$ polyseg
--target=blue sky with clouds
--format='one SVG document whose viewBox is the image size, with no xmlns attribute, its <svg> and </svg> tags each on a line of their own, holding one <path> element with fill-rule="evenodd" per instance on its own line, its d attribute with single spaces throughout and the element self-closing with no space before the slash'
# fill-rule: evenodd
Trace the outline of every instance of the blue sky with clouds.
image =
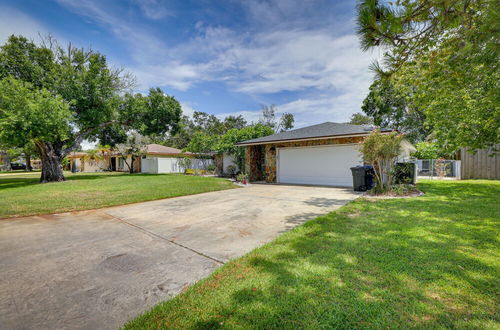
<svg viewBox="0 0 500 330">
<path fill-rule="evenodd" d="M 11 34 L 21 34 L 37 40 L 39 34 L 51 34 L 64 43 L 71 41 L 76 46 L 90 47 L 106 55 L 112 66 L 123 67 L 137 77 L 137 91 L 145 92 L 149 87 L 159 86 L 168 94 L 177 97 L 188 115 L 194 109 L 218 115 L 242 114 L 249 120 L 258 120 L 261 105 L 276 104 L 279 111 L 294 113 L 297 127 L 329 121 L 347 121 L 351 114 L 359 111 L 372 79 L 368 66 L 380 54 L 361 52 L 355 32 L 355 1 L 313 0 L 238 1 L 228 0 L 210 1 L 168 0 L 0 0 L 0 44 Z"/>
</svg>

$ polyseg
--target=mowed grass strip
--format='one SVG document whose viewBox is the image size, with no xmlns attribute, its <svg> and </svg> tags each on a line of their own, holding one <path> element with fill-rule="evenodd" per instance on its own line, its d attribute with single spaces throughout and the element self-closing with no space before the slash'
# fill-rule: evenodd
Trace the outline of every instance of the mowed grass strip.
<svg viewBox="0 0 500 330">
<path fill-rule="evenodd" d="M 77 174 L 65 173 L 67 181 L 55 183 L 39 184 L 39 175 L 27 174 L 0 175 L 0 218 L 81 210 L 97 208 L 194 194 L 233 188 L 237 186 L 226 180 L 212 177 L 189 176 L 176 174 L 132 174 L 116 173 L 81 173 Z"/>
<path fill-rule="evenodd" d="M 328 329 L 450 328 L 495 329 L 500 328 L 500 255 L 499 251 L 500 181 L 428 181 L 418 185 L 426 194 L 418 198 L 375 200 L 359 199 L 334 212 L 309 222 L 281 236 L 274 241 L 220 268 L 208 278 L 199 282 L 172 300 L 162 303 L 126 325 L 125 329 Z"/>
</svg>

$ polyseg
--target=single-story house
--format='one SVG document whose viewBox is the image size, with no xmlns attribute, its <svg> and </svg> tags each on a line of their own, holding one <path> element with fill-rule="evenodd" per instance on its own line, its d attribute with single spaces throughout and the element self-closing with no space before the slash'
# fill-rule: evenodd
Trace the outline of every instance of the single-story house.
<svg viewBox="0 0 500 330">
<path fill-rule="evenodd" d="M 188 152 L 184 152 L 178 149 L 155 144 L 149 144 L 146 148 L 146 154 L 139 159 L 134 159 L 134 172 L 151 173 L 182 173 L 185 169 L 179 165 L 179 159 L 187 157 L 192 159 L 190 167 L 198 169 L 205 168 L 208 164 L 212 163 L 212 159 L 197 159 L 195 154 Z M 107 171 L 128 172 L 129 170 L 124 158 L 118 153 L 114 151 L 99 153 L 95 158 L 89 157 L 89 154 L 84 152 L 73 152 L 68 157 L 70 161 L 69 169 L 80 172 L 94 172 Z M 127 156 L 127 163 L 131 165 L 131 156 Z"/>
<path fill-rule="evenodd" d="M 374 130 L 372 126 L 344 124 L 340 123 L 326 122 L 321 124 L 315 125 L 241 142 L 236 145 L 245 147 L 245 168 L 251 182 L 264 181 L 271 183 L 321 185 L 352 187 L 352 176 L 350 168 L 364 163 L 359 150 L 359 143 Z M 402 141 L 400 159 L 409 158 L 411 152 L 417 149 L 407 140 Z M 389 133 L 395 130 L 382 127 L 381 133 Z"/>
<path fill-rule="evenodd" d="M 191 169 L 207 169 L 209 165 L 213 164 L 213 158 L 209 155 L 202 155 L 189 152 L 184 152 L 178 149 L 155 144 L 150 144 L 148 147 L 148 151 L 146 155 L 141 158 L 141 172 L 146 173 L 183 173 L 185 170 L 181 163 L 181 158 L 189 158 L 191 161 L 188 167 Z"/>
</svg>

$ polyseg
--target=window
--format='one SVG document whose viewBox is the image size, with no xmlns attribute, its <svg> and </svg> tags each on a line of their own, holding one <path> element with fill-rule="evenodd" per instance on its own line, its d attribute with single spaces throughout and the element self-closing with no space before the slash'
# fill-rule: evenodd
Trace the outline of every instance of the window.
<svg viewBox="0 0 500 330">
<path fill-rule="evenodd" d="M 124 167 L 124 160 L 123 158 L 119 158 L 118 167 L 118 168 L 123 169 Z"/>
</svg>

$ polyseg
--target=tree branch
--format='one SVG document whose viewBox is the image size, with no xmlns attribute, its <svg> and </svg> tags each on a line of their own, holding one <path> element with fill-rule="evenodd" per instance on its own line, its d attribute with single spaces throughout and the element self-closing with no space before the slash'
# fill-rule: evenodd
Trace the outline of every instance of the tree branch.
<svg viewBox="0 0 500 330">
<path fill-rule="evenodd" d="M 120 123 L 120 121 L 116 120 L 106 122 L 102 123 L 96 127 L 90 128 L 82 131 L 77 134 L 72 144 L 66 148 L 63 149 L 61 153 L 62 156 L 65 156 L 78 147 L 89 134 L 96 130 L 104 128 L 112 124 L 116 123 Z M 125 124 L 127 123 L 123 123 L 121 124 Z"/>
</svg>

